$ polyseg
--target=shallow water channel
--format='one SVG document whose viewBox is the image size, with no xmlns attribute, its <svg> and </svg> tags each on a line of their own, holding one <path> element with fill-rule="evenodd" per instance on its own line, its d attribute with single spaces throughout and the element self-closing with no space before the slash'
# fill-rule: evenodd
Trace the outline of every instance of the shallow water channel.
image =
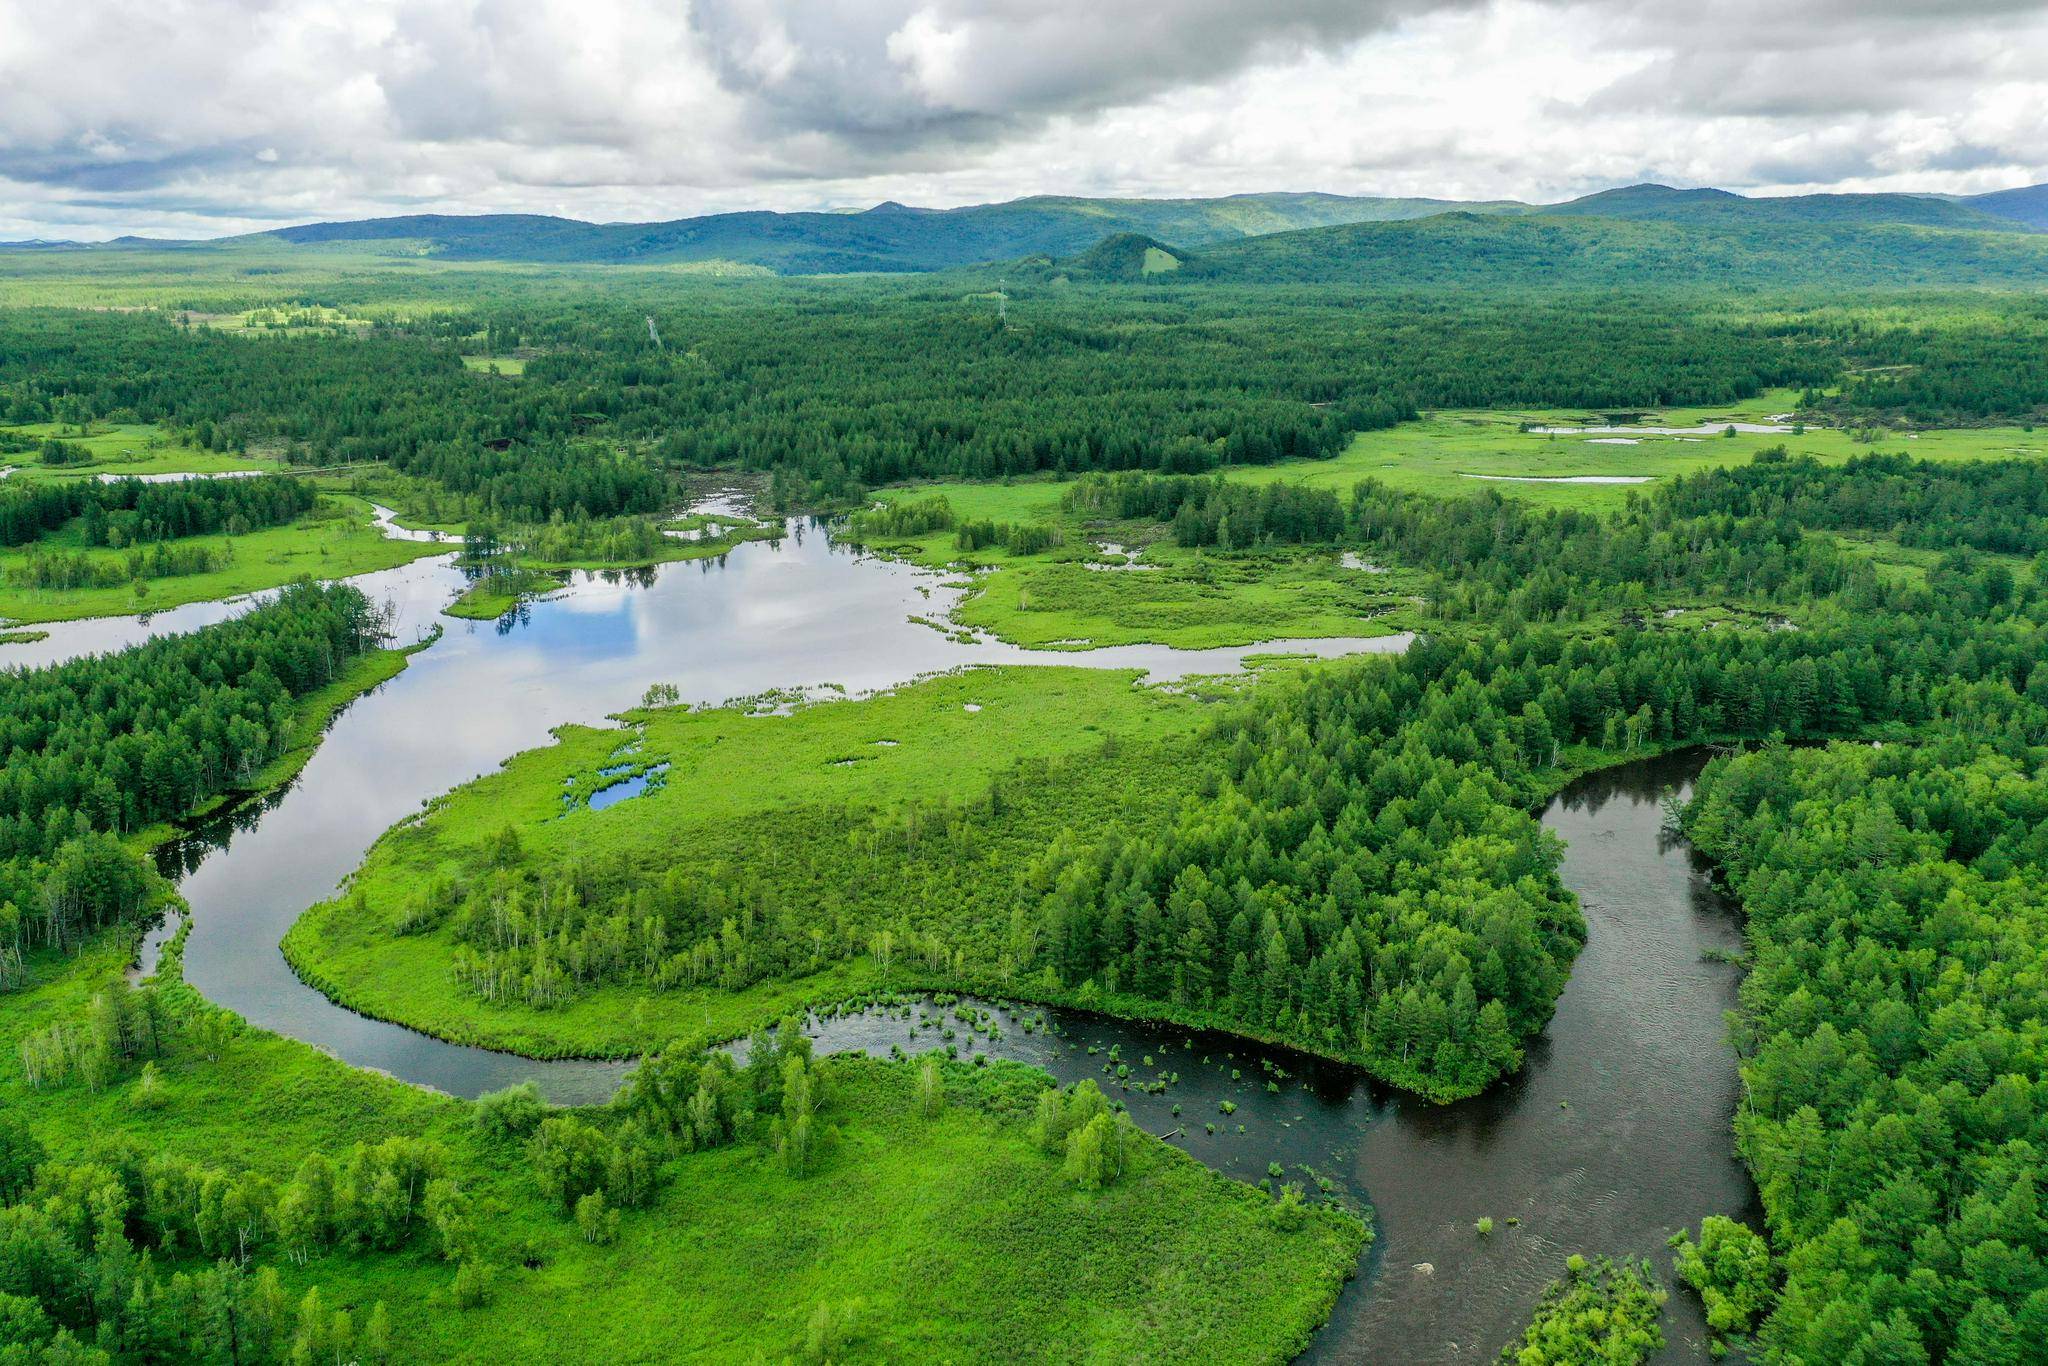
<svg viewBox="0 0 2048 1366">
<path fill-rule="evenodd" d="M 1664 1256 L 1664 1237 L 1710 1212 L 1749 1213 L 1755 1196 L 1730 1147 L 1735 1078 L 1720 1015 L 1734 1001 L 1735 970 L 1704 955 L 1739 946 L 1738 925 L 1688 857 L 1660 833 L 1659 793 L 1689 779 L 1698 760 L 1676 757 L 1616 769 L 1575 783 L 1542 817 L 1569 844 L 1562 874 L 1582 899 L 1591 933 L 1555 1017 L 1519 1076 L 1470 1102 L 1441 1108 L 1385 1091 L 1354 1070 L 1232 1040 L 1023 1006 L 999 1015 L 997 1040 L 930 1006 L 933 1028 L 887 1011 L 811 1022 L 826 1048 L 909 1049 L 953 1045 L 1041 1064 L 1064 1082 L 1095 1076 L 1146 1127 L 1228 1174 L 1255 1181 L 1277 1160 L 1289 1179 L 1373 1206 L 1380 1237 L 1310 1357 L 1327 1361 L 1488 1360 L 1523 1324 L 1541 1289 L 1572 1251 Z M 1237 650 L 1175 651 L 1156 646 L 1039 653 L 992 642 L 963 644 L 908 617 L 941 617 L 957 593 L 928 571 L 851 552 L 814 527 L 793 521 L 783 541 L 742 543 L 725 556 L 629 575 L 578 574 L 563 591 L 494 623 L 462 623 L 438 615 L 464 581 L 448 555 L 356 580 L 390 610 L 401 641 L 449 628 L 399 676 L 346 708 L 301 776 L 285 790 L 203 826 L 164 853 L 193 912 L 184 973 L 199 990 L 260 1026 L 310 1042 L 354 1064 L 469 1097 L 531 1076 L 558 1102 L 598 1102 L 619 1084 L 624 1063 L 532 1060 L 448 1043 L 345 1011 L 296 979 L 276 946 L 300 911 L 330 895 L 384 828 L 570 721 L 592 723 L 636 703 L 649 683 L 672 683 L 689 703 L 834 683 L 856 693 L 969 662 L 1145 667 L 1158 679 L 1231 670 L 1248 654 L 1287 651 L 1330 655 L 1405 647 L 1406 637 L 1268 643 Z M 236 610 L 216 604 L 198 611 L 79 624 L 35 653 L 55 658 L 204 624 Z M 1703 1355 L 1696 1306 L 1674 1294 L 1667 1326 L 1674 1359 Z M 1162 1095 L 1117 1088 L 1110 1048 L 1136 1081 L 1173 1075 Z M 168 934 L 168 926 L 145 942 L 146 968 Z M 1472 1230 L 1480 1215 L 1496 1220 L 1491 1239 Z M 1024 1029 L 1024 1019 L 1049 1019 L 1053 1032 Z"/>
</svg>

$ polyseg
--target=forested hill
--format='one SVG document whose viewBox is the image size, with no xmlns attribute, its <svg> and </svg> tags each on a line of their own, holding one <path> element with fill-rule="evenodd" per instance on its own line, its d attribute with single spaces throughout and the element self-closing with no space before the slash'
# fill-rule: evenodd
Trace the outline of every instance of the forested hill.
<svg viewBox="0 0 2048 1366">
<path fill-rule="evenodd" d="M 1709 285 L 1736 287 L 1970 285 L 2037 286 L 2048 284 L 2048 235 L 1841 224 L 1794 225 L 1766 223 L 1709 226 L 1562 215 L 1487 216 L 1458 213 L 1407 222 L 1345 225 L 1275 234 L 1186 252 L 1172 280 L 1252 283 L 1377 284 L 1404 286 L 1483 285 L 1594 287 Z M 1064 267 L 1055 263 L 1041 269 L 1056 276 Z"/>
<path fill-rule="evenodd" d="M 1301 227 L 1418 217 L 1451 210 L 1521 210 L 1521 205 L 1463 205 L 1441 200 L 1360 198 L 1321 194 L 1251 194 L 1210 199 L 1126 200 L 1044 197 L 937 211 L 887 202 L 861 213 L 731 213 L 652 223 L 602 224 L 528 215 L 418 216 L 305 225 L 241 240 L 315 244 L 346 242 L 412 242 L 444 258 L 627 263 L 723 261 L 762 266 L 787 275 L 858 271 L 923 271 L 1038 254 L 1064 257 L 1118 233 L 1140 233 L 1194 246 Z"/>
<path fill-rule="evenodd" d="M 2048 184 L 2044 184 L 1968 197 L 1964 202 L 1978 209 L 2016 221 L 2040 230 L 2048 231 Z"/>
<path fill-rule="evenodd" d="M 1807 226 L 1828 224 L 1893 225 L 1992 231 L 2028 232 L 2029 225 L 1989 204 L 1923 195 L 1895 193 L 1802 195 L 1753 198 L 1713 188 L 1678 189 L 1656 184 L 1641 184 L 1604 191 L 1535 210 L 1544 215 L 1611 218 L 1703 225 L 1738 226 L 1768 224 Z"/>
</svg>

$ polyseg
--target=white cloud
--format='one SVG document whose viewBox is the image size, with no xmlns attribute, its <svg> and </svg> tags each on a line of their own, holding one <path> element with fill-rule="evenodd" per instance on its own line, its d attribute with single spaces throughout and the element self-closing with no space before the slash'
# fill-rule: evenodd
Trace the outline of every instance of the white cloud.
<svg viewBox="0 0 2048 1366">
<path fill-rule="evenodd" d="M 745 207 L 857 206 L 885 198 L 946 205 L 1032 193 L 1201 194 L 1280 188 L 1453 197 L 1555 198 L 1641 178 L 1767 190 L 1834 188 L 1994 189 L 2048 178 L 2048 1 L 1688 0 L 1150 0 L 868 0 L 844 6 L 785 0 L 98 0 L 82 5 L 0 0 L 0 235 L 213 234 L 306 219 L 417 211 L 531 211 L 617 221 Z"/>
</svg>

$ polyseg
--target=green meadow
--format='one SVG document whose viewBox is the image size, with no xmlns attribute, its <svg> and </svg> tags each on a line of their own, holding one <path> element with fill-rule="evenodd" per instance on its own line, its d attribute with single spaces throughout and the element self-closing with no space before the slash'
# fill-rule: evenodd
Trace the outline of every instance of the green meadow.
<svg viewBox="0 0 2048 1366">
<path fill-rule="evenodd" d="M 144 1103 L 135 1081 L 27 1089 L 13 1061 L 22 1038 L 58 1019 L 76 1019 L 129 959 L 129 939 L 116 934 L 75 955 L 42 955 L 0 1019 L 0 1104 L 21 1115 L 54 1156 L 76 1160 L 113 1142 L 285 1182 L 309 1152 L 338 1161 L 351 1145 L 401 1134 L 434 1142 L 471 1205 L 485 1297 L 468 1308 L 455 1302 L 453 1267 L 419 1244 L 390 1253 L 330 1247 L 299 1263 L 266 1247 L 255 1260 L 276 1270 L 294 1303 L 311 1286 L 359 1327 L 384 1304 L 395 1361 L 582 1362 L 802 1356 L 821 1312 L 834 1323 L 832 1360 L 1053 1359 L 1282 1361 L 1309 1337 L 1353 1269 L 1367 1232 L 1359 1220 L 1322 1206 L 1284 1228 L 1265 1193 L 1212 1172 L 1153 1137 L 1138 1140 L 1122 1179 L 1101 1191 L 1078 1190 L 1029 1136 L 1029 1116 L 1044 1075 L 1015 1065 L 943 1068 L 946 1102 L 936 1119 L 917 1113 L 912 1064 L 831 1057 L 820 1064 L 828 1138 L 812 1171 L 792 1177 L 764 1145 L 748 1141 L 667 1159 L 652 1206 L 626 1213 L 613 1244 L 595 1245 L 544 1199 L 520 1138 L 489 1138 L 473 1124 L 474 1105 L 344 1065 L 312 1048 L 242 1025 L 203 1044 L 180 1025 L 156 1063 L 157 1088 Z M 157 981 L 175 1019 L 203 1007 L 179 979 L 174 951 Z M 166 1272 L 200 1259 L 166 1257 Z"/>
<path fill-rule="evenodd" d="M 1086 518 L 1061 507 L 1067 482 L 1026 480 L 1004 483 L 929 482 L 879 491 L 885 501 L 946 497 L 958 522 L 981 520 L 1056 526 L 1063 542 L 1051 550 L 1019 556 L 996 545 L 962 553 L 950 528 L 918 536 L 878 538 L 874 548 L 938 569 L 957 570 L 965 592 L 945 624 L 1033 648 L 1074 650 L 1149 642 L 1187 649 L 1248 645 L 1283 639 L 1381 635 L 1412 628 L 1412 593 L 1421 585 L 1417 575 L 1367 572 L 1348 567 L 1336 550 L 1282 547 L 1241 553 L 1177 547 L 1159 524 Z"/>
<path fill-rule="evenodd" d="M 1075 649 L 1153 641 L 1183 648 L 1241 645 L 1288 637 L 1366 636 L 1413 628 L 1424 577 L 1395 565 L 1363 568 L 1326 549 L 1281 547 L 1235 552 L 1177 547 L 1163 525 L 1083 518 L 1062 506 L 1069 481 L 1043 478 L 988 483 L 926 482 L 881 489 L 875 497 L 888 503 L 945 497 L 957 523 L 978 520 L 1056 527 L 1062 542 L 1050 550 L 1019 555 L 995 546 L 962 552 L 951 528 L 918 535 L 876 537 L 872 548 L 957 574 L 963 597 L 942 625 L 1035 648 Z M 1881 451 L 1944 462 L 2048 456 L 2048 434 L 2015 427 L 1855 431 L 1814 425 L 1782 433 L 1723 433 L 1730 424 L 1799 426 L 1785 418 L 1800 396 L 1777 389 L 1734 404 L 1618 415 L 1579 411 L 1446 411 L 1382 431 L 1362 432 L 1334 459 L 1223 467 L 1221 477 L 1251 483 L 1285 481 L 1346 494 L 1363 479 L 1437 497 L 1460 497 L 1484 489 L 1543 506 L 1611 511 L 1671 476 L 1749 462 L 1759 451 L 1780 445 L 1830 464 Z M 1894 576 L 1920 577 L 1933 557 L 1867 538 L 1852 543 Z M 1712 427 L 1713 434 L 1545 433 L 1534 428 L 1618 425 L 1616 416 L 1642 427 Z M 1561 482 L 1589 478 L 1634 482 Z"/>
<path fill-rule="evenodd" d="M 34 451 L 12 454 L 0 453 L 0 467 L 14 466 L 10 479 L 65 479 L 101 475 L 147 475 L 277 470 L 282 466 L 274 459 L 207 450 L 187 444 L 152 424 L 96 422 L 82 425 L 49 422 L 0 427 L 0 434 L 40 441 L 52 438 L 87 449 L 91 458 L 85 463 L 45 467 Z"/>
<path fill-rule="evenodd" d="M 2048 457 L 2048 432 L 2009 427 L 1857 432 L 1818 425 L 1787 433 L 1661 435 L 1650 432 L 1542 433 L 1524 428 L 1611 425 L 1602 414 L 1579 411 L 1445 411 L 1388 430 L 1359 433 L 1335 459 L 1228 469 L 1227 477 L 1254 481 L 1282 479 L 1346 492 L 1361 479 L 1374 478 L 1393 487 L 1445 497 L 1461 496 L 1482 487 L 1546 506 L 1604 509 L 1623 505 L 1631 492 L 1644 493 L 1659 479 L 1747 462 L 1759 451 L 1780 445 L 1831 464 L 1878 451 L 1938 461 Z M 1723 408 L 1668 409 L 1641 416 L 1641 427 L 1717 427 L 1733 423 L 1767 424 L 1791 409 L 1797 396 L 1781 391 Z M 1588 476 L 1643 479 L 1630 485 L 1544 482 Z"/>
<path fill-rule="evenodd" d="M 383 835 L 341 897 L 308 910 L 286 937 L 285 951 L 298 974 L 353 1009 L 448 1038 L 542 1056 L 627 1056 L 669 1038 L 727 1039 L 806 1004 L 830 1004 L 909 980 L 844 945 L 904 917 L 978 938 L 1009 915 L 1008 898 L 1037 828 L 1025 813 L 988 821 L 963 881 L 960 862 L 936 861 L 930 886 L 861 883 L 863 861 L 847 857 L 845 841 L 930 811 L 939 826 L 1020 765 L 1068 764 L 1082 771 L 1061 800 L 1079 806 L 1103 791 L 1104 813 L 1171 800 L 1169 763 L 1140 781 L 1092 759 L 1107 745 L 1170 750 L 1199 726 L 1204 707 L 1186 691 L 1143 687 L 1134 671 L 1014 667 L 959 671 L 869 698 L 802 705 L 784 716 L 746 705 L 708 710 L 665 708 L 629 713 L 624 728 L 563 726 L 552 745 L 515 756 L 495 772 L 456 789 Z M 617 865 L 696 870 L 715 879 L 761 859 L 840 918 L 813 971 L 727 989 L 712 983 L 654 992 L 633 985 L 602 985 L 548 1008 L 479 997 L 450 976 L 458 941 L 446 929 L 399 933 L 400 917 L 437 880 L 471 883 L 508 828 L 530 870 Z M 600 786 L 665 765 L 644 794 L 592 811 L 588 799 Z M 826 881 L 843 885 L 843 902 L 819 890 Z"/>
<path fill-rule="evenodd" d="M 63 550 L 115 565 L 126 561 L 126 550 L 85 546 L 75 523 L 28 546 L 0 549 L 0 619 L 38 623 L 157 610 L 194 602 L 220 600 L 279 586 L 307 574 L 323 581 L 391 568 L 449 550 L 446 545 L 387 538 L 377 528 L 367 503 L 349 495 L 324 495 L 308 515 L 291 524 L 259 529 L 245 534 L 192 537 L 181 543 L 224 547 L 233 557 L 224 567 L 197 573 L 144 580 L 137 584 L 59 589 L 19 587 L 10 572 L 36 550 Z"/>
</svg>

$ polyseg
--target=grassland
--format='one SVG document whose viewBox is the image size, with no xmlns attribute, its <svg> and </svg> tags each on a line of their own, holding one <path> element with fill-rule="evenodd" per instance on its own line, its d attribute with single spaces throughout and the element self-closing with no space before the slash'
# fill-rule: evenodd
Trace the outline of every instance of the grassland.
<svg viewBox="0 0 2048 1366">
<path fill-rule="evenodd" d="M 294 1297 L 311 1285 L 361 1323 L 374 1302 L 388 1306 L 398 1361 L 658 1361 L 689 1357 L 782 1359 L 801 1352 L 810 1319 L 822 1302 L 848 1324 L 837 1359 L 1283 1360 L 1322 1320 L 1357 1257 L 1365 1232 L 1356 1221 L 1320 1209 L 1291 1233 L 1268 1218 L 1269 1198 L 1148 1137 L 1124 1180 L 1097 1194 L 1074 1189 L 1028 1138 L 1028 1107 L 1044 1078 L 1019 1067 L 948 1068 L 948 1108 L 934 1121 L 913 1117 L 911 1064 L 827 1059 L 825 1119 L 837 1133 L 818 1169 L 803 1179 L 787 1176 L 766 1149 L 752 1142 L 671 1159 L 654 1206 L 627 1216 L 616 1245 L 593 1246 L 543 1202 L 518 1141 L 480 1136 L 468 1104 L 348 1067 L 304 1045 L 241 1027 L 211 1060 L 180 1031 L 160 1063 L 165 1103 L 136 1106 L 132 1083 L 27 1091 L 13 1061 L 21 1037 L 57 1018 L 74 1019 L 128 958 L 126 938 L 104 938 L 79 955 L 39 958 L 33 985 L 0 1001 L 0 1101 L 18 1110 L 55 1155 L 74 1158 L 115 1137 L 211 1165 L 287 1178 L 303 1155 L 402 1134 L 430 1139 L 447 1151 L 450 1173 L 477 1202 L 480 1257 L 495 1277 L 488 1301 L 467 1311 L 451 1304 L 452 1268 L 420 1249 L 386 1254 L 336 1251 L 276 1266 Z M 176 1011 L 197 1005 L 171 953 L 159 978 Z"/>
<path fill-rule="evenodd" d="M 1181 648 L 1237 646 L 1290 638 L 1382 635 L 1413 627 L 1411 594 L 1421 583 L 1411 575 L 1370 573 L 1347 567 L 1335 551 L 1286 548 L 1244 552 L 1186 549 L 1173 544 L 1160 525 L 1088 519 L 1062 509 L 1063 482 L 1028 480 L 1005 483 L 926 483 L 881 491 L 884 501 L 945 496 L 957 519 L 1055 525 L 1064 542 L 1050 551 L 1020 556 L 996 547 L 961 553 L 952 530 L 878 540 L 875 548 L 934 568 L 959 570 L 968 589 L 948 617 L 952 625 L 1032 648 L 1077 649 L 1151 642 Z"/>
<path fill-rule="evenodd" d="M 514 377 L 523 375 L 528 362 L 526 358 L 518 356 L 498 356 L 464 355 L 461 360 L 466 368 L 477 373 Z"/>
<path fill-rule="evenodd" d="M 196 537 L 191 542 L 227 547 L 234 558 L 222 568 L 208 572 L 145 580 L 140 595 L 132 584 L 76 589 L 40 589 L 15 586 L 12 571 L 34 549 L 77 552 L 112 563 L 124 562 L 127 551 L 85 547 L 75 524 L 42 538 L 32 546 L 0 549 L 0 619 L 36 623 L 157 610 L 188 603 L 224 599 L 282 585 L 306 574 L 326 581 L 386 569 L 449 550 L 446 545 L 387 538 L 376 529 L 368 503 L 348 495 L 323 496 L 308 515 L 291 524 L 260 529 L 243 535 Z"/>
<path fill-rule="evenodd" d="M 1487 486 L 1505 495 L 1552 506 L 1592 509 L 1621 506 L 1632 492 L 1645 493 L 1657 479 L 1749 461 L 1760 450 L 1780 445 L 1831 464 L 1879 451 L 1932 460 L 1973 460 L 2048 457 L 2048 433 L 1996 427 L 1881 433 L 1873 442 L 1843 429 L 1816 427 L 1785 433 L 1662 435 L 1646 433 L 1543 434 L 1524 427 L 1610 425 L 1605 415 L 1583 411 L 1445 411 L 1389 430 L 1360 433 L 1336 459 L 1228 469 L 1228 477 L 1250 481 L 1285 480 L 1346 492 L 1361 479 L 1373 478 L 1397 488 L 1453 498 Z M 1775 391 L 1723 408 L 1666 409 L 1640 416 L 1642 426 L 1725 428 L 1730 423 L 1767 424 L 1795 407 L 1797 394 Z M 1539 480 L 1590 476 L 1649 477 L 1650 483 L 1622 484 L 1515 482 L 1532 476 Z"/>
<path fill-rule="evenodd" d="M 657 856 L 661 869 L 744 867 L 764 839 L 793 876 L 823 843 L 871 818 L 894 822 L 908 808 L 970 800 L 1020 763 L 1087 758 L 1112 735 L 1119 746 L 1157 745 L 1189 735 L 1200 722 L 1203 707 L 1191 696 L 1140 687 L 1131 671 L 1013 668 L 970 670 L 938 677 L 877 697 L 799 707 L 792 714 L 764 716 L 745 706 L 702 711 L 668 708 L 628 714 L 629 728 L 561 727 L 556 744 L 515 756 L 501 768 L 442 797 L 380 839 L 342 897 L 308 910 L 286 937 L 285 952 L 300 975 L 353 1009 L 444 1037 L 540 1056 L 629 1056 L 669 1038 L 728 1039 L 803 1004 L 835 1002 L 891 984 L 886 971 L 865 956 L 829 959 L 817 972 L 728 991 L 710 985 L 655 992 L 633 985 L 602 986 L 552 1009 L 484 1000 L 459 987 L 448 971 L 456 943 L 448 932 L 395 934 L 400 907 L 438 875 L 468 876 L 484 846 L 510 825 L 532 867 Z M 606 767 L 648 768 L 668 764 L 660 786 L 600 811 L 586 809 Z M 872 888 L 892 914 L 905 913 L 929 890 L 955 918 L 968 914 L 970 891 L 953 863 L 942 887 Z M 1017 872 L 986 847 L 972 868 L 1007 887 Z M 1129 800 L 1142 800 L 1144 783 L 1133 780 Z M 811 895 L 826 897 L 823 870 Z"/>
<path fill-rule="evenodd" d="M 953 529 L 875 539 L 873 549 L 958 573 L 965 590 L 945 625 L 1035 648 L 1070 649 L 1147 642 L 1187 648 L 1247 644 L 1276 639 L 1382 634 L 1415 627 L 1421 577 L 1398 566 L 1361 567 L 1326 549 L 1278 547 L 1236 552 L 1181 548 L 1156 524 L 1089 520 L 1063 508 L 1064 481 L 1037 479 L 998 483 L 924 482 L 879 491 L 884 502 L 945 496 L 957 521 L 1051 525 L 1064 537 L 1054 549 L 1020 556 L 996 547 L 960 552 Z M 1336 459 L 1223 468 L 1222 477 L 1245 482 L 1287 481 L 1344 494 L 1365 478 L 1436 497 L 1462 497 L 1483 488 L 1540 505 L 1595 510 L 1617 508 L 1662 478 L 1746 461 L 1777 444 L 1832 464 L 1877 451 L 1952 461 L 2048 456 L 2048 435 L 2013 427 L 1864 433 L 1817 426 L 1787 432 L 1684 435 L 1546 434 L 1531 428 L 1619 425 L 1617 418 L 1647 427 L 1708 427 L 1719 433 L 1732 424 L 1788 426 L 1799 395 L 1779 389 L 1730 405 L 1621 415 L 1567 411 L 1443 412 L 1385 431 L 1360 433 Z M 1933 558 L 1867 540 L 1851 546 L 1896 576 L 1919 577 Z M 1632 483 L 1545 482 L 1587 477 L 1634 479 Z"/>
<path fill-rule="evenodd" d="M 0 467 L 14 466 L 10 479 L 34 480 L 88 477 L 102 474 L 147 475 L 275 470 L 281 467 L 278 460 L 196 448 L 150 424 L 96 422 L 82 426 L 56 423 L 25 424 L 0 428 L 0 433 L 38 442 L 51 437 L 84 449 L 91 455 L 88 462 L 54 467 L 42 465 L 34 452 L 0 455 Z"/>
</svg>

